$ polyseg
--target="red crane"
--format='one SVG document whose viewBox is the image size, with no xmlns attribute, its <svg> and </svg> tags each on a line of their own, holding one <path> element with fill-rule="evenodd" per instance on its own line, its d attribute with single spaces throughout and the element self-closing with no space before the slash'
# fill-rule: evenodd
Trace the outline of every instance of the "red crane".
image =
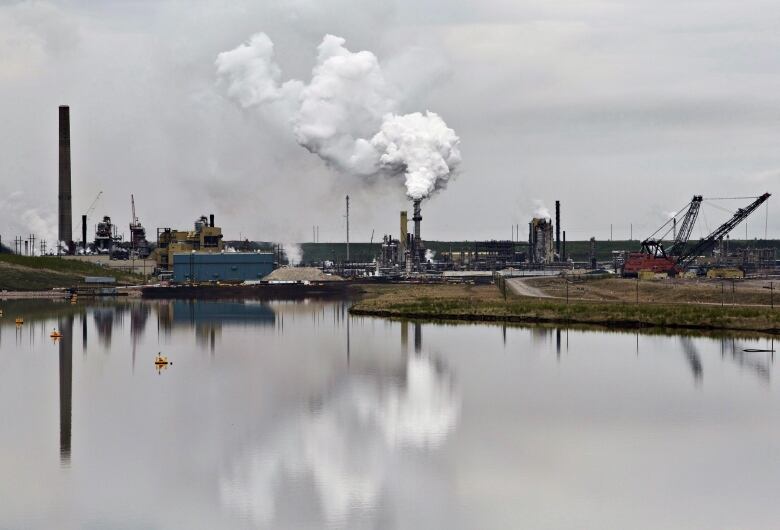
<svg viewBox="0 0 780 530">
<path fill-rule="evenodd" d="M 717 242 L 745 219 L 771 196 L 768 192 L 758 197 L 746 207 L 737 209 L 732 217 L 707 236 L 689 248 L 687 244 L 702 201 L 702 196 L 694 196 L 690 203 L 682 223 L 681 228 L 668 252 L 664 248 L 662 241 L 663 237 L 668 234 L 671 229 L 667 229 L 664 235 L 656 239 L 655 236 L 665 228 L 669 223 L 674 223 L 672 218 L 641 244 L 641 251 L 631 253 L 624 264 L 623 271 L 623 276 L 636 276 L 641 271 L 650 271 L 658 273 L 667 273 L 673 276 L 685 270 L 700 255 L 712 249 Z"/>
</svg>

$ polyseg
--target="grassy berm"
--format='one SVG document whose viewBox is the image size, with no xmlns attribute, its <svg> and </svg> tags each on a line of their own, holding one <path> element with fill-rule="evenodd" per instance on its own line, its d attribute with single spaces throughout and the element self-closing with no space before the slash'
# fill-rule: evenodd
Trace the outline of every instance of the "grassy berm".
<svg viewBox="0 0 780 530">
<path fill-rule="evenodd" d="M 139 284 L 144 280 L 141 276 L 125 273 L 79 261 L 62 259 L 55 257 L 29 257 L 3 253 L 0 257 L 0 290 L 17 291 L 36 291 L 72 287 L 84 283 L 84 276 L 110 276 L 115 278 L 119 284 Z"/>
<path fill-rule="evenodd" d="M 703 305 L 583 301 L 569 301 L 554 299 L 539 299 L 508 294 L 506 300 L 498 288 L 493 285 L 380 285 L 364 287 L 363 295 L 349 310 L 354 314 L 407 318 L 446 320 L 559 323 L 585 324 L 618 327 L 650 327 L 683 328 L 706 330 L 738 330 L 780 334 L 780 309 L 772 310 L 768 307 L 751 307 Z"/>
</svg>

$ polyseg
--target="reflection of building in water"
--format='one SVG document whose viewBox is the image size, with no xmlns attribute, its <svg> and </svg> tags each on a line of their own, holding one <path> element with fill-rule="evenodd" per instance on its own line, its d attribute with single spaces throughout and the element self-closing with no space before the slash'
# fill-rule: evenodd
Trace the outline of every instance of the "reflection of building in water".
<svg viewBox="0 0 780 530">
<path fill-rule="evenodd" d="M 99 340 L 106 348 L 110 348 L 111 345 L 112 333 L 114 322 L 114 308 L 110 307 L 98 307 L 93 310 L 93 318 L 95 323 L 95 327 Z"/>
<path fill-rule="evenodd" d="M 379 359 L 356 356 L 347 374 L 328 392 L 311 400 L 310 410 L 289 418 L 272 434 L 264 435 L 262 447 L 250 447 L 234 462 L 220 482 L 220 491 L 223 503 L 260 525 L 283 526 L 280 506 L 294 504 L 303 513 L 318 511 L 329 524 L 343 527 L 350 526 L 351 517 L 372 517 L 383 493 L 399 485 L 391 481 L 392 470 L 408 458 L 415 474 L 410 480 L 422 477 L 429 471 L 415 460 L 414 451 L 434 451 L 442 445 L 458 423 L 460 402 L 452 375 L 444 364 L 423 354 L 399 356 L 376 364 Z M 311 487 L 298 488 L 296 495 L 302 497 L 307 492 L 315 492 L 315 497 L 290 499 L 283 489 L 288 480 L 311 481 Z"/>
<path fill-rule="evenodd" d="M 160 328 L 169 333 L 174 328 L 194 328 L 198 344 L 207 344 L 213 351 L 217 336 L 221 335 L 221 329 L 225 326 L 274 326 L 276 322 L 276 313 L 269 304 L 255 301 L 203 301 L 175 300 L 170 303 L 159 305 L 158 320 Z"/>
<path fill-rule="evenodd" d="M 149 304 L 141 302 L 142 303 L 133 303 L 130 308 L 130 332 L 134 344 L 143 337 L 149 315 L 150 315 L 151 309 Z"/>
<path fill-rule="evenodd" d="M 150 312 L 151 312 L 150 305 L 142 302 L 143 303 L 133 303 L 130 309 L 130 331 L 132 343 L 132 363 L 133 369 L 135 364 L 137 342 L 142 338 Z"/>
<path fill-rule="evenodd" d="M 60 459 L 62 464 L 67 466 L 70 462 L 71 450 L 71 423 L 72 401 L 72 356 L 73 334 L 73 314 L 65 317 L 61 317 L 58 324 L 62 337 L 59 341 L 59 395 L 60 417 Z"/>
</svg>

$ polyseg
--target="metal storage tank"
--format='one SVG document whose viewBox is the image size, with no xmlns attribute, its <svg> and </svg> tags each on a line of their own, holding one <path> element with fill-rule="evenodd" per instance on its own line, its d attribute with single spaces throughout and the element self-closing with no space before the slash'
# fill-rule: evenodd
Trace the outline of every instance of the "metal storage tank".
<svg viewBox="0 0 780 530">
<path fill-rule="evenodd" d="M 178 253 L 173 255 L 173 281 L 179 283 L 192 282 L 259 280 L 274 270 L 274 253 L 237 253 L 229 252 L 227 253 Z"/>
</svg>

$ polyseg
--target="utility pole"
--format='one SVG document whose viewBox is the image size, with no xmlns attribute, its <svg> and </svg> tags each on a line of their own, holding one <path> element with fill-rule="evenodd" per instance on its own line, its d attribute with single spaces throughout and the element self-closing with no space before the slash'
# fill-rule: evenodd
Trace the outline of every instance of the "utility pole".
<svg viewBox="0 0 780 530">
<path fill-rule="evenodd" d="M 764 286 L 763 288 L 765 289 L 769 289 L 770 291 L 770 305 L 771 309 L 774 309 L 773 290 L 773 282 L 769 281 L 769 287 Z"/>
<path fill-rule="evenodd" d="M 349 197 L 347 194 L 346 199 L 346 261 L 348 262 L 350 261 L 349 238 Z"/>
</svg>

